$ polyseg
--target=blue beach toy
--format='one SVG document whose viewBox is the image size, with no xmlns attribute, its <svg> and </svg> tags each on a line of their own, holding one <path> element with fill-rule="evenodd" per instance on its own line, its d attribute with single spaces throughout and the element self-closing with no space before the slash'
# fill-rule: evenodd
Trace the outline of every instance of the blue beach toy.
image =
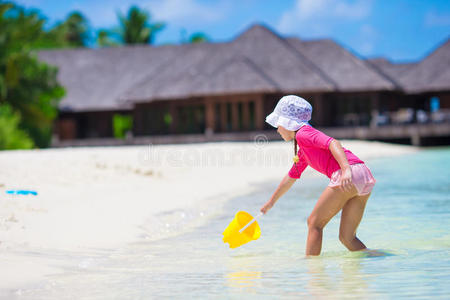
<svg viewBox="0 0 450 300">
<path fill-rule="evenodd" d="M 37 196 L 37 192 L 36 191 L 28 190 L 7 190 L 6 192 L 7 194 L 16 195 L 32 195 Z"/>
</svg>

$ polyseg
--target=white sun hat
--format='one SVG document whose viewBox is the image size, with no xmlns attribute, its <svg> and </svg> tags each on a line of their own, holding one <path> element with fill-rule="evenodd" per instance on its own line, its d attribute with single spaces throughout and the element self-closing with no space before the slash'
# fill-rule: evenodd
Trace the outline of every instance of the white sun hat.
<svg viewBox="0 0 450 300">
<path fill-rule="evenodd" d="M 311 119 L 312 109 L 311 104 L 304 99 L 298 96 L 292 95 L 288 95 L 281 98 L 278 102 L 273 112 L 267 116 L 265 121 L 277 129 L 280 125 L 289 130 L 295 131 L 305 125 L 309 125 L 308 121 Z"/>
</svg>

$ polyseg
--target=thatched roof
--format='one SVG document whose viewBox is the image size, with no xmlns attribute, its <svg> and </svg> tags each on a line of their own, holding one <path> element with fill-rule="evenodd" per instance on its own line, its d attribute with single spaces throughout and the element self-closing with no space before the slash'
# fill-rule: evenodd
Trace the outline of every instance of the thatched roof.
<svg viewBox="0 0 450 300">
<path fill-rule="evenodd" d="M 393 63 L 387 59 L 382 57 L 380 58 L 374 58 L 366 60 L 370 63 L 370 64 L 378 69 L 382 72 L 389 76 L 392 80 L 397 80 L 401 77 L 403 77 L 406 73 L 408 71 L 418 63 Z"/>
<path fill-rule="evenodd" d="M 401 78 L 402 83 L 406 92 L 411 93 L 418 93 L 438 91 L 450 91 L 450 38 L 419 63 L 408 71 Z"/>
<path fill-rule="evenodd" d="M 450 38 L 424 59 L 415 63 L 393 63 L 384 58 L 369 59 L 367 62 L 394 81 L 401 90 L 410 94 L 440 91 L 450 91 Z"/>
<path fill-rule="evenodd" d="M 298 58 L 298 53 L 294 50 L 281 38 L 263 26 L 254 26 L 230 43 L 208 44 L 198 44 L 187 47 L 181 54 L 162 69 L 157 72 L 149 74 L 142 80 L 130 88 L 122 97 L 126 102 L 145 102 L 151 99 L 176 99 L 197 96 L 219 95 L 240 93 L 269 92 L 281 91 L 285 92 L 304 91 L 330 91 L 334 89 L 332 84 L 323 78 L 310 63 Z"/>
<path fill-rule="evenodd" d="M 134 103 L 158 100 L 183 99 L 200 96 L 226 95 L 248 93 L 264 93 L 273 92 L 286 93 L 348 91 L 371 91 L 392 90 L 396 88 L 392 78 L 369 63 L 357 57 L 331 40 L 305 41 L 294 38 L 285 39 L 264 26 L 254 25 L 229 43 L 208 43 L 162 46 L 155 47 L 148 45 L 92 49 L 52 50 L 38 52 L 39 58 L 50 64 L 58 66 L 60 71 L 57 77 L 67 90 L 67 94 L 60 104 L 60 109 L 64 111 L 85 111 L 131 109 Z"/>
<path fill-rule="evenodd" d="M 120 96 L 138 81 L 150 73 L 156 70 L 174 58 L 181 49 L 174 47 L 128 46 L 124 47 L 97 49 L 80 49 L 40 51 L 38 55 L 40 59 L 59 67 L 58 79 L 67 91 L 66 97 L 60 102 L 60 110 L 65 111 L 85 111 L 108 110 L 131 109 L 131 105 L 120 102 Z"/>
<path fill-rule="evenodd" d="M 339 45 L 334 41 L 329 39 L 325 39 L 309 41 L 303 41 L 297 38 L 289 38 L 288 41 L 293 47 L 303 54 L 319 68 L 324 76 L 327 76 L 335 85 L 337 91 L 369 91 L 392 90 L 396 88 L 392 80 L 368 64 L 363 60 L 354 55 L 343 47 Z"/>
</svg>

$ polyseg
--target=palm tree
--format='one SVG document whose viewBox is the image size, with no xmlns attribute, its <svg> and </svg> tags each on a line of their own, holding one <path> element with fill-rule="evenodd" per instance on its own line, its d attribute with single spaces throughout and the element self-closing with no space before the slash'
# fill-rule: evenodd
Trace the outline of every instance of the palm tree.
<svg viewBox="0 0 450 300">
<path fill-rule="evenodd" d="M 160 22 L 154 23 L 150 23 L 150 17 L 149 13 L 141 9 L 136 6 L 131 6 L 126 17 L 118 13 L 119 23 L 120 23 L 119 34 L 123 43 L 128 44 L 148 44 L 153 42 L 155 34 L 164 28 L 165 24 Z"/>
<path fill-rule="evenodd" d="M 70 45 L 75 46 L 86 46 L 88 38 L 89 30 L 89 25 L 87 20 L 80 12 L 76 11 L 70 14 L 64 23 L 66 27 L 65 39 Z"/>
<path fill-rule="evenodd" d="M 120 44 L 119 43 L 115 41 L 110 37 L 113 36 L 113 32 L 110 31 L 106 29 L 101 29 L 98 31 L 97 38 L 97 43 L 99 47 L 106 47 L 117 46 Z"/>
<path fill-rule="evenodd" d="M 86 47 L 88 43 L 89 37 L 89 24 L 87 19 L 78 11 L 73 11 L 75 12 L 70 13 L 65 21 L 59 23 L 51 29 L 48 33 L 49 37 L 52 37 L 55 41 L 59 41 L 60 46 L 81 47 Z"/>
<path fill-rule="evenodd" d="M 189 39 L 189 43 L 196 43 L 209 42 L 210 40 L 209 38 L 206 34 L 199 32 L 192 34 Z"/>
<path fill-rule="evenodd" d="M 52 41 L 43 27 L 46 20 L 35 10 L 29 10 L 12 3 L 0 3 L 0 120 L 0 141 L 0 148 L 30 147 L 34 144 L 39 147 L 45 147 L 49 145 L 51 140 L 53 122 L 58 113 L 58 104 L 65 92 L 63 87 L 57 82 L 57 69 L 38 60 L 35 50 L 45 47 L 56 47 L 59 41 Z M 27 136 L 34 142 L 18 143 L 22 139 L 28 139 Z"/>
</svg>

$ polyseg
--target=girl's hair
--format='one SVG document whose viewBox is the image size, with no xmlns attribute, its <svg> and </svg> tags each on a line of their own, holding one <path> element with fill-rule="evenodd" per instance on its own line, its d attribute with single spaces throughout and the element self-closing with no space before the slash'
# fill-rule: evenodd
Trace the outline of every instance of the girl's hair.
<svg viewBox="0 0 450 300">
<path fill-rule="evenodd" d="M 294 156 L 298 155 L 297 154 L 297 144 L 296 135 L 299 129 L 295 131 L 294 140 Z"/>
</svg>

